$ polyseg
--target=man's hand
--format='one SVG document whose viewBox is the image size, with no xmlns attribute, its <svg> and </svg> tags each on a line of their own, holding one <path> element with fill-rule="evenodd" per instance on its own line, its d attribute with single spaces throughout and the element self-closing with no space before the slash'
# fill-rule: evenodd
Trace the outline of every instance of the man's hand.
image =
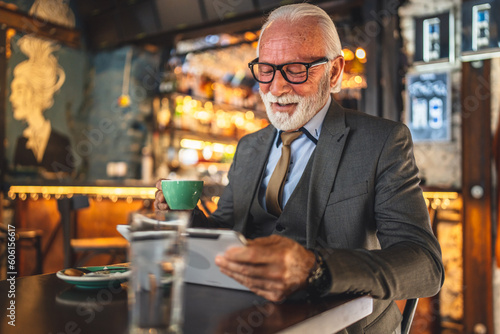
<svg viewBox="0 0 500 334">
<path fill-rule="evenodd" d="M 159 179 L 156 183 L 155 185 L 158 190 L 156 191 L 155 196 L 154 206 L 155 210 L 159 210 L 161 211 L 168 210 L 168 204 L 167 204 L 162 191 L 161 185 L 161 181 L 165 179 Z"/>
<path fill-rule="evenodd" d="M 247 246 L 230 248 L 225 254 L 216 257 L 216 263 L 220 268 L 221 272 L 231 277 L 257 294 L 271 301 L 280 301 L 297 290 L 305 288 L 308 276 L 315 263 L 315 255 L 293 240 L 276 235 L 259 238 L 249 241 Z"/>
</svg>

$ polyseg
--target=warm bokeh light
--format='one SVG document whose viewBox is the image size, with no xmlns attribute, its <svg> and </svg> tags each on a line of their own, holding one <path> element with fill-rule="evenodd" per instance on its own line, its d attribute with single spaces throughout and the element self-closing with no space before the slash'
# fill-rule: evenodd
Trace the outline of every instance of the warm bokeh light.
<svg viewBox="0 0 500 334">
<path fill-rule="evenodd" d="M 126 95 L 121 95 L 118 99 L 118 106 L 122 108 L 123 108 L 127 107 L 131 105 L 131 100 L 130 96 Z"/>
<path fill-rule="evenodd" d="M 426 198 L 431 199 L 440 199 L 444 200 L 446 199 L 450 200 L 453 199 L 458 199 L 459 195 L 457 192 L 423 192 L 423 196 Z"/>
<path fill-rule="evenodd" d="M 225 148 L 225 145 L 218 143 L 214 143 L 212 146 L 214 152 L 221 153 L 223 153 Z"/>
<path fill-rule="evenodd" d="M 227 145 L 224 150 L 225 153 L 233 155 L 234 154 L 236 150 L 236 146 L 234 145 Z"/>
<path fill-rule="evenodd" d="M 366 52 L 362 47 L 361 49 L 360 47 L 356 49 L 356 58 L 357 58 L 361 60 L 366 58 Z"/>
<path fill-rule="evenodd" d="M 15 36 L 16 32 L 16 30 L 9 28 L 11 29 L 7 29 L 6 34 L 6 58 L 9 59 L 12 53 L 11 48 L 11 41 L 10 43 L 11 38 Z"/>
<path fill-rule="evenodd" d="M 205 146 L 203 141 L 195 140 L 185 138 L 180 141 L 180 144 L 183 149 L 184 148 L 191 149 L 202 150 L 204 147 Z"/>
<path fill-rule="evenodd" d="M 213 103 L 209 101 L 207 101 L 206 103 L 205 101 L 204 108 L 208 110 L 212 110 L 213 112 Z"/>
<path fill-rule="evenodd" d="M 352 61 L 354 58 L 354 54 L 350 49 L 346 48 L 345 47 L 342 51 L 343 56 L 346 61 Z"/>
<path fill-rule="evenodd" d="M 255 33 L 248 31 L 246 32 L 245 32 L 244 36 L 245 40 L 250 41 L 254 41 L 257 37 L 257 35 Z"/>
</svg>

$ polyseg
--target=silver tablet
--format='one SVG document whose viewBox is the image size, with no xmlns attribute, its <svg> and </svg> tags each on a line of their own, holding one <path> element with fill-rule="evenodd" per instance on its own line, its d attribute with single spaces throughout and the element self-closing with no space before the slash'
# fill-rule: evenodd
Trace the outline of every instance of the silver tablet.
<svg viewBox="0 0 500 334">
<path fill-rule="evenodd" d="M 235 246 L 245 246 L 246 240 L 241 233 L 231 230 L 215 229 L 193 228 L 187 228 L 187 258 L 184 282 L 199 284 L 242 290 L 248 290 L 248 288 L 240 284 L 233 279 L 221 273 L 218 266 L 215 263 L 215 256 L 223 253 L 229 248 Z M 128 240 L 130 240 L 130 225 L 117 225 L 117 230 Z"/>
<path fill-rule="evenodd" d="M 215 259 L 216 255 L 223 254 L 228 248 L 236 246 L 244 246 L 247 242 L 241 233 L 231 230 L 192 228 L 187 229 L 188 234 L 187 243 L 188 252 L 185 276 L 185 282 L 199 284 L 228 288 L 242 290 L 248 290 L 248 288 L 240 284 L 233 279 L 221 273 L 219 268 L 215 263 Z"/>
</svg>

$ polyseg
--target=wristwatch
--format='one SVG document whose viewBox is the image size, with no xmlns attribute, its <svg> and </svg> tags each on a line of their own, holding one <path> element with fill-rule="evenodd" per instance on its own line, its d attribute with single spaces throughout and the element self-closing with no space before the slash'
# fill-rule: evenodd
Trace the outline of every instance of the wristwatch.
<svg viewBox="0 0 500 334">
<path fill-rule="evenodd" d="M 321 297 L 327 294 L 330 289 L 332 281 L 331 274 L 329 269 L 320 252 L 316 250 L 313 250 L 316 258 L 316 261 L 314 266 L 311 270 L 307 280 L 307 287 L 306 289 L 310 297 Z"/>
</svg>

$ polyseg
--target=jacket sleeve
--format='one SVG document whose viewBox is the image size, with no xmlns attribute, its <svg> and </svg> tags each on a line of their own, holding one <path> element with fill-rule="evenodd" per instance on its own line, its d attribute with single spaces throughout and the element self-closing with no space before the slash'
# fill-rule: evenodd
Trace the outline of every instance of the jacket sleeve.
<svg viewBox="0 0 500 334">
<path fill-rule="evenodd" d="M 232 182 L 238 163 L 237 157 L 238 155 L 238 149 L 237 149 L 228 173 L 228 177 L 229 183 L 225 188 L 217 204 L 217 209 L 208 217 L 205 216 L 201 210 L 197 210 L 194 215 L 193 224 L 194 227 L 228 228 L 232 229 L 234 225 L 234 212 Z"/>
<path fill-rule="evenodd" d="M 356 249 L 325 249 L 320 250 L 328 265 L 332 276 L 331 293 L 369 294 L 376 298 L 387 299 L 400 299 L 417 298 L 435 295 L 443 284 L 444 272 L 439 244 L 432 231 L 426 204 L 419 186 L 418 169 L 415 163 L 410 132 L 404 124 L 398 124 L 390 132 L 380 153 L 376 169 L 373 208 L 377 234 L 381 249 L 374 250 Z"/>
</svg>

